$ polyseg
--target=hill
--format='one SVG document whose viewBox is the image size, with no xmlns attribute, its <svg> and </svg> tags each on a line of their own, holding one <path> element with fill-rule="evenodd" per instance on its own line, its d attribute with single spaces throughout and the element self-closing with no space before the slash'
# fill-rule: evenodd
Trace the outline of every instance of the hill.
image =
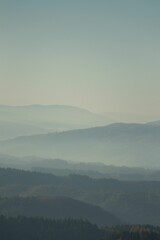
<svg viewBox="0 0 160 240">
<path fill-rule="evenodd" d="M 97 224 L 101 226 L 109 225 L 113 225 L 120 224 L 120 221 L 113 216 L 112 214 L 101 209 L 100 207 L 69 198 L 65 197 L 39 197 L 35 198 L 11 198 L 10 199 L 2 198 L 0 200 L 0 214 L 8 216 L 17 216 L 21 215 L 31 217 L 37 216 L 42 217 L 53 219 L 78 219 L 87 220 L 94 224 Z"/>
<path fill-rule="evenodd" d="M 4 198 L 12 198 L 17 196 L 25 198 L 36 197 L 45 197 L 47 196 L 53 198 L 59 196 L 64 196 L 68 198 L 72 198 L 89 204 L 96 205 L 111 213 L 123 222 L 133 224 L 151 224 L 158 225 L 160 221 L 160 181 L 139 181 L 135 182 L 125 181 L 120 181 L 112 179 L 93 179 L 86 176 L 71 175 L 67 177 L 60 177 L 50 174 L 38 173 L 26 171 L 10 169 L 0 169 L 0 196 Z"/>
<path fill-rule="evenodd" d="M 92 113 L 90 111 L 80 108 L 71 106 L 55 105 L 41 105 L 19 106 L 6 106 L 0 105 L 0 140 L 4 140 L 20 136 L 38 134 L 51 132 L 81 128 L 90 127 L 107 124 L 112 121 L 109 118 L 104 116 Z"/>
<path fill-rule="evenodd" d="M 0 167 L 9 168 L 15 168 L 19 169 L 35 171 L 45 173 L 51 173 L 57 176 L 67 176 L 71 174 L 84 175 L 89 176 L 93 178 L 112 178 L 120 180 L 138 181 L 142 180 L 149 181 L 160 180 L 160 169 L 136 168 L 123 166 L 119 166 L 107 165 L 103 163 L 93 162 L 73 162 L 60 159 L 49 159 L 34 157 L 16 157 L 5 155 L 0 154 Z"/>
<path fill-rule="evenodd" d="M 80 162 L 80 161 L 87 162 L 103 162 L 107 164 L 122 166 L 122 165 L 134 167 L 156 167 L 160 166 L 159 160 L 160 152 L 160 125 L 140 124 L 130 124 L 118 123 L 100 127 L 68 131 L 57 133 L 43 134 L 26 137 L 22 137 L 2 142 L 0 146 L 0 152 L 13 155 L 20 156 L 32 155 L 39 156 L 46 158 L 58 158 Z"/>
<path fill-rule="evenodd" d="M 160 120 L 156 120 L 158 121 L 153 121 L 146 124 L 155 125 L 160 125 Z"/>
</svg>

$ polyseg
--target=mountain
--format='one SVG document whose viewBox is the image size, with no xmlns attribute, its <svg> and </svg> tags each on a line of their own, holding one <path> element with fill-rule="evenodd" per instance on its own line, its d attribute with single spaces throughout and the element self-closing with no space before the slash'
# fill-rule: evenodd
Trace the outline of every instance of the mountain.
<svg viewBox="0 0 160 240">
<path fill-rule="evenodd" d="M 19 123 L 8 121 L 0 121 L 0 140 L 5 140 L 24 135 L 29 135 L 47 133 L 47 130 L 45 128 L 25 123 Z"/>
<path fill-rule="evenodd" d="M 48 174 L 11 169 L 4 169 L 0 168 L 0 196 L 6 199 L 18 197 L 27 198 L 23 201 L 10 201 L 0 200 L 2 212 L 4 213 L 5 209 L 10 213 L 15 214 L 17 208 L 17 212 L 22 210 L 26 212 L 29 205 L 34 208 L 33 213 L 38 212 L 47 196 L 46 205 L 49 201 L 52 207 L 52 199 L 57 198 L 57 196 L 63 196 L 101 207 L 104 210 L 111 213 L 123 222 L 133 224 L 151 224 L 158 225 L 160 221 L 160 181 L 120 181 L 112 179 L 93 179 L 86 176 L 71 175 L 67 177 L 60 177 Z M 43 200 L 33 200 L 35 201 L 32 205 L 32 201 L 27 202 L 27 199 L 36 198 Z M 38 201 L 37 206 L 38 210 L 36 210 L 36 201 Z M 95 215 L 100 216 L 93 210 Z M 51 207 L 47 212 L 51 211 Z M 47 210 L 44 206 L 44 211 Z M 86 211 L 89 215 L 89 210 Z M 25 202 L 26 204 L 26 210 L 25 207 Z M 6 204 L 7 201 L 9 205 Z"/>
<path fill-rule="evenodd" d="M 67 218 L 76 219 L 80 219 L 89 221 L 92 223 L 103 226 L 108 225 L 113 225 L 120 224 L 120 221 L 110 213 L 103 210 L 99 207 L 76 200 L 66 197 L 62 197 L 57 196 L 57 197 L 36 197 L 28 198 L 0 198 L 0 214 L 8 216 L 17 216 L 21 215 L 31 217 L 37 216 L 42 217 L 53 219 L 69 219 Z"/>
<path fill-rule="evenodd" d="M 25 135 L 30 135 L 44 133 L 80 128 L 90 127 L 107 124 L 112 120 L 105 116 L 92 113 L 90 111 L 80 108 L 71 106 L 55 105 L 46 106 L 44 105 L 17 106 L 6 106 L 0 105 L 0 139 L 3 140 L 20 136 Z"/>
<path fill-rule="evenodd" d="M 158 120 L 156 121 L 149 122 L 146 124 L 153 125 L 159 125 L 160 127 L 160 120 Z"/>
<path fill-rule="evenodd" d="M 119 166 L 107 165 L 102 163 L 94 162 L 73 162 L 60 159 L 49 159 L 34 157 L 15 157 L 7 155 L 0 155 L 0 167 L 9 168 L 14 168 L 19 169 L 36 171 L 44 173 L 51 173 L 57 176 L 67 176 L 71 174 L 84 175 L 94 178 L 112 178 L 120 180 L 138 181 L 142 180 L 149 181 L 160 181 L 160 170 L 158 169 L 135 168 L 131 168 L 124 166 Z"/>
<path fill-rule="evenodd" d="M 19 156 L 40 156 L 46 158 L 57 158 L 75 161 L 76 162 L 101 162 L 112 165 L 136 167 L 159 167 L 160 165 L 159 161 L 160 151 L 160 125 L 144 124 L 135 124 L 115 123 L 107 126 L 61 132 L 55 133 L 35 135 L 33 136 L 21 137 L 6 141 L 1 142 L 0 147 L 0 152 L 4 154 L 9 154 Z"/>
<path fill-rule="evenodd" d="M 159 120 L 158 114 L 157 116 L 151 115 L 136 114 L 132 113 L 122 112 L 107 112 L 109 113 L 104 113 L 102 114 L 111 119 L 115 119 L 116 121 L 114 122 L 118 122 L 133 123 L 145 123 L 151 121 L 153 121 L 158 118 Z"/>
</svg>

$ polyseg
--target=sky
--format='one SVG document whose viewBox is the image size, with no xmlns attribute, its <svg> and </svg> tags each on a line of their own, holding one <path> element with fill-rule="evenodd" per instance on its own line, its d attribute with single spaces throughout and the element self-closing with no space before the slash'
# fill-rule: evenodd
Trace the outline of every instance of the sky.
<svg viewBox="0 0 160 240">
<path fill-rule="evenodd" d="M 160 114 L 159 105 L 160 99 L 160 1 L 158 0 L 26 0 L 0 0 L 0 104 L 11 105 L 19 105 L 42 104 L 46 105 L 56 104 L 71 105 L 85 108 L 95 112 L 124 112 L 140 114 L 155 115 Z"/>
</svg>

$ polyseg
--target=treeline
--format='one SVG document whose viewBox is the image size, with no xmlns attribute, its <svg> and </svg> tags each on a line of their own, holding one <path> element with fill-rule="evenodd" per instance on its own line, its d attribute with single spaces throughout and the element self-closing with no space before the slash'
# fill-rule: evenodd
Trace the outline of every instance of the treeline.
<svg viewBox="0 0 160 240">
<path fill-rule="evenodd" d="M 37 218 L 32 217 L 28 218 L 21 216 L 15 218 L 11 217 L 7 217 L 0 215 L 0 239 L 3 240 L 48 240 L 93 240 L 160 240 L 160 227 L 155 227 L 148 225 L 144 226 L 138 225 L 133 225 L 119 226 L 113 227 L 99 228 L 95 225 L 92 224 L 87 221 L 70 219 L 60 220 L 53 220 L 41 218 L 35 217 Z"/>
<path fill-rule="evenodd" d="M 0 166 L 5 167 L 34 171 L 37 171 L 43 173 L 49 173 L 53 174 L 57 176 L 67 176 L 73 173 L 79 175 L 86 175 L 92 178 L 100 179 L 101 178 L 112 178 L 120 180 L 131 181 L 156 181 L 160 180 L 160 170 L 156 169 L 150 169 L 121 166 L 120 167 L 111 165 L 106 165 L 101 163 L 95 162 L 81 162 L 75 163 L 60 159 L 46 159 L 34 157 L 30 158 L 31 157 L 25 157 L 25 162 L 21 157 L 16 157 L 0 154 Z"/>
<path fill-rule="evenodd" d="M 121 221 L 119 220 L 110 213 L 105 211 L 99 207 L 80 201 L 70 198 L 60 196 L 54 197 L 47 197 L 41 196 L 43 197 L 28 197 L 2 198 L 0 196 L 0 215 L 10 216 L 15 217 L 21 215 L 28 217 L 43 217 L 53 219 L 80 219 L 87 220 L 90 222 L 99 226 L 114 225 L 121 224 Z"/>
<path fill-rule="evenodd" d="M 0 239 L 3 240 L 59 240 L 96 240 L 104 238 L 106 234 L 105 230 L 100 230 L 97 226 L 90 223 L 86 221 L 80 220 L 74 220 L 70 219 L 62 220 L 53 220 L 41 218 L 28 218 L 20 216 L 15 218 L 9 217 L 0 216 Z"/>
<path fill-rule="evenodd" d="M 129 181 L 122 181 L 110 178 L 110 179 L 103 178 L 99 179 L 94 179 L 85 175 L 70 174 L 69 176 L 56 176 L 50 173 L 43 173 L 35 171 L 29 171 L 17 169 L 9 168 L 0 168 L 0 185 L 17 184 L 23 184 L 30 185 L 43 184 L 41 185 L 52 184 L 54 185 L 59 184 L 63 184 L 63 186 L 68 187 L 73 187 L 77 186 L 83 189 L 90 190 L 91 188 L 94 189 L 98 190 L 99 189 L 103 190 L 107 189 L 116 191 L 122 189 L 120 190 L 124 190 L 128 192 L 132 192 L 136 193 L 137 192 L 141 193 L 143 191 L 141 190 L 150 191 L 158 190 L 160 185 L 160 181 L 135 181 L 137 182 Z"/>
<path fill-rule="evenodd" d="M 39 196 L 48 196 L 52 197 L 57 196 L 64 196 L 82 201 L 91 204 L 96 205 L 110 212 L 123 222 L 131 224 L 147 224 L 156 225 L 160 223 L 160 181 L 139 181 L 135 182 L 131 181 L 120 181 L 112 179 L 95 179 L 85 176 L 71 175 L 67 177 L 60 177 L 49 174 L 39 173 L 20 170 L 12 169 L 4 169 L 0 168 L 0 196 L 8 198 L 18 196 L 26 197 Z"/>
<path fill-rule="evenodd" d="M 107 233 L 108 231 L 108 237 L 105 239 L 108 240 L 159 240 L 160 238 L 160 228 L 159 226 L 143 225 L 128 225 L 124 226 L 118 226 L 110 228 L 106 228 Z"/>
</svg>

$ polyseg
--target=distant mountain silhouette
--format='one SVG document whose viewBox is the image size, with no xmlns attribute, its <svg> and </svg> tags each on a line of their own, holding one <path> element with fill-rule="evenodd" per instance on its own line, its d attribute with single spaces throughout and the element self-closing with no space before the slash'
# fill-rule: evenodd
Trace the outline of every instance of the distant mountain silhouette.
<svg viewBox="0 0 160 240">
<path fill-rule="evenodd" d="M 74 129 L 79 128 L 92 127 L 102 125 L 113 122 L 109 117 L 92 113 L 88 110 L 76 107 L 71 106 L 59 105 L 41 105 L 19 106 L 6 106 L 0 105 L 0 140 L 4 139 L 12 138 L 24 135 L 29 135 L 45 133 L 59 131 Z"/>
<path fill-rule="evenodd" d="M 160 125 L 144 124 L 133 124 L 115 123 L 107 126 L 61 132 L 57 133 L 43 134 L 26 137 L 21 137 L 7 141 L 1 142 L 0 149 L 1 153 L 11 154 L 19 156 L 23 156 L 30 155 L 53 158 L 60 158 L 68 160 L 89 162 L 90 161 L 102 162 L 109 164 L 132 166 L 146 167 L 155 166 L 160 166 L 159 160 L 160 152 Z"/>
<path fill-rule="evenodd" d="M 73 173 L 79 175 L 86 175 L 93 178 L 112 178 L 120 180 L 138 181 L 142 180 L 153 181 L 160 181 L 160 169 L 156 168 L 145 168 L 131 167 L 121 166 L 107 165 L 103 163 L 93 162 L 73 162 L 60 159 L 50 159 L 32 156 L 28 157 L 17 157 L 6 155 L 0 154 L 0 167 L 9 168 L 13 168 L 27 170 L 36 171 L 44 173 L 51 173 L 57 176 L 67 176 Z"/>
<path fill-rule="evenodd" d="M 153 125 L 160 125 L 160 120 L 156 120 L 158 121 L 153 121 L 146 124 Z"/>
</svg>

